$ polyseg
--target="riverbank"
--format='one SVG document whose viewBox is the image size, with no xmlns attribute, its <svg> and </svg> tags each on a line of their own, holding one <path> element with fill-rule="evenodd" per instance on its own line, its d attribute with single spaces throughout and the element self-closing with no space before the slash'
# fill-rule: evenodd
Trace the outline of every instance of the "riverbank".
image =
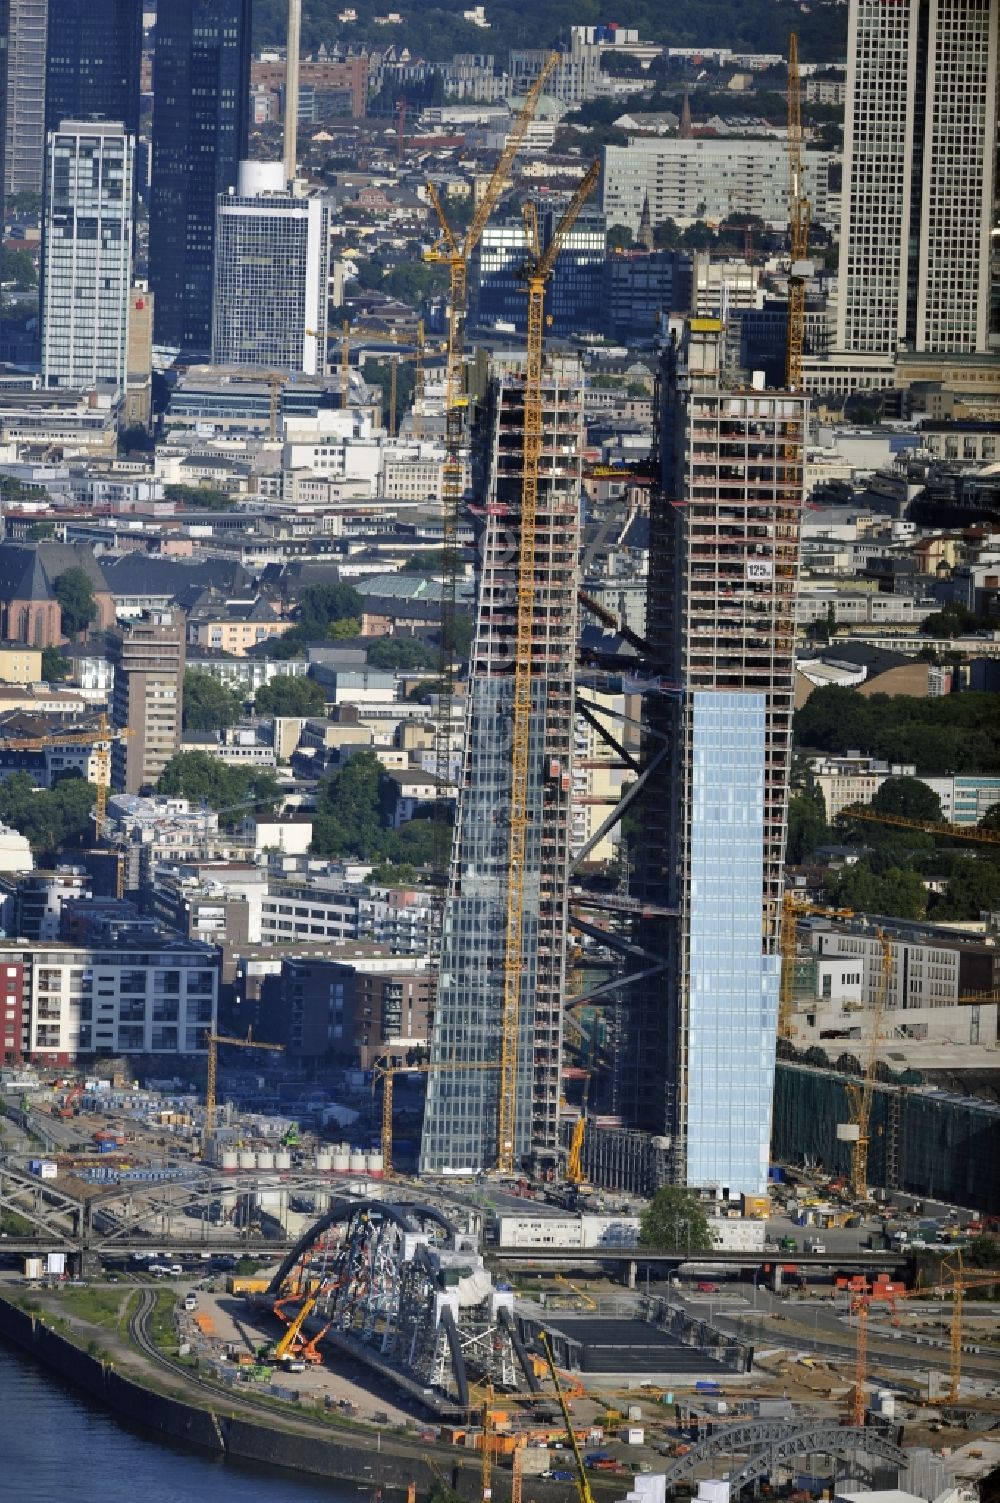
<svg viewBox="0 0 1000 1503">
<path fill-rule="evenodd" d="M 462 1453 L 385 1433 L 332 1429 L 331 1425 L 296 1414 L 267 1416 L 241 1411 L 240 1396 L 199 1390 L 196 1399 L 184 1391 L 183 1381 L 104 1332 L 48 1308 L 25 1308 L 16 1300 L 0 1292 L 0 1335 L 127 1421 L 173 1443 L 190 1446 L 223 1460 L 265 1465 L 404 1495 L 412 1484 L 418 1497 L 425 1497 L 442 1481 L 470 1503 L 482 1494 L 478 1453 Z M 509 1499 L 510 1476 L 499 1472 L 494 1481 L 494 1498 Z M 566 1498 L 566 1488 L 541 1482 L 537 1493 L 555 1500 Z"/>
</svg>

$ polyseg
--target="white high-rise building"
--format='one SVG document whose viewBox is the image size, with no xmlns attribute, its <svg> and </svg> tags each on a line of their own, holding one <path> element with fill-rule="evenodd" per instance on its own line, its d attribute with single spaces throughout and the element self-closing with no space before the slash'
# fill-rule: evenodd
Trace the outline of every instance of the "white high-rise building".
<svg viewBox="0 0 1000 1503">
<path fill-rule="evenodd" d="M 66 120 L 47 139 L 48 162 L 44 233 L 44 298 L 42 310 L 42 373 L 45 386 L 87 389 L 101 382 L 125 387 L 127 368 L 127 330 L 131 280 L 134 141 L 120 122 Z"/>
<path fill-rule="evenodd" d="M 329 259 L 329 209 L 325 198 L 288 193 L 282 163 L 246 163 L 241 163 L 237 191 L 218 198 L 212 333 L 212 357 L 215 364 L 246 366 L 314 375 L 323 373 L 327 335 Z"/>
<path fill-rule="evenodd" d="M 1000 0 L 849 0 L 848 71 L 837 349 L 849 354 L 892 357 L 900 350 L 934 354 L 982 354 L 990 350 L 990 239 L 997 189 L 998 50 L 1000 46 Z"/>
</svg>

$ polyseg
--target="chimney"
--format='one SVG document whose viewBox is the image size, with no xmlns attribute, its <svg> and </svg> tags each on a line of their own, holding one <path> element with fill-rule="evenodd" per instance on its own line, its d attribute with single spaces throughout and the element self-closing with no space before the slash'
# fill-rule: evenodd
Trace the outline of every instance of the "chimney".
<svg viewBox="0 0 1000 1503">
<path fill-rule="evenodd" d="M 284 173 L 287 184 L 291 184 L 297 176 L 297 132 L 299 105 L 300 34 L 301 24 L 301 0 L 289 0 L 284 105 Z"/>
</svg>

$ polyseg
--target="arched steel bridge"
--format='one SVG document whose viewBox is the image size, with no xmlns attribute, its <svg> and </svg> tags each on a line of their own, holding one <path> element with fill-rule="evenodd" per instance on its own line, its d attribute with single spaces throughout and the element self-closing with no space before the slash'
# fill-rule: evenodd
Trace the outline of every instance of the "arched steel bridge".
<svg viewBox="0 0 1000 1503">
<path fill-rule="evenodd" d="M 746 1457 L 740 1466 L 727 1468 L 731 1497 L 737 1497 L 744 1486 L 763 1477 L 773 1477 L 779 1467 L 805 1455 L 815 1454 L 829 1456 L 847 1462 L 857 1471 L 872 1472 L 872 1466 L 862 1466 L 862 1458 L 897 1471 L 904 1469 L 907 1463 L 905 1454 L 895 1442 L 895 1433 L 874 1427 L 853 1427 L 826 1421 L 809 1424 L 791 1424 L 786 1419 L 721 1425 L 684 1455 L 667 1466 L 665 1474 L 668 1489 L 692 1480 L 706 1465 L 722 1458 Z"/>
<path fill-rule="evenodd" d="M 459 1231 L 439 1209 L 419 1203 L 340 1199 L 298 1241 L 275 1272 L 265 1299 L 273 1305 L 287 1288 L 308 1288 L 319 1296 L 310 1323 L 326 1331 L 325 1338 L 390 1376 L 429 1406 L 443 1412 L 469 1409 L 469 1375 L 487 1378 L 506 1392 L 538 1392 L 538 1381 L 513 1319 L 513 1290 L 496 1286 L 482 1259 L 475 1239 Z"/>
</svg>

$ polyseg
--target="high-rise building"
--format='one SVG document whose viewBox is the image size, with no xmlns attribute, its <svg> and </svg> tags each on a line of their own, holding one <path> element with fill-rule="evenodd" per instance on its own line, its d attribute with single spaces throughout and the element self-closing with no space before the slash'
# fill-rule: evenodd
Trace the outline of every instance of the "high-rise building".
<svg viewBox="0 0 1000 1503">
<path fill-rule="evenodd" d="M 112 744 L 111 787 L 118 792 L 134 793 L 155 784 L 165 766 L 179 750 L 182 719 L 183 682 L 185 662 L 185 623 L 179 612 L 153 612 L 119 627 L 111 637 L 109 657 L 114 669 L 112 716 L 115 727 L 129 730 L 129 736 Z"/>
<path fill-rule="evenodd" d="M 760 1192 L 767 1181 L 780 964 L 779 928 L 793 705 L 794 594 L 797 576 L 807 398 L 798 393 L 735 385 L 724 375 L 723 324 L 717 319 L 691 318 L 676 326 L 663 362 L 662 492 L 652 508 L 646 634 L 660 677 L 646 700 L 647 755 L 655 761 L 642 797 L 636 868 L 638 896 L 646 906 L 635 935 L 647 957 L 638 968 L 664 967 L 626 993 L 619 1101 L 626 1122 L 660 1139 L 672 1179 L 692 1185 Z"/>
<path fill-rule="evenodd" d="M 45 132 L 57 131 L 64 119 L 121 121 L 127 133 L 137 137 L 139 128 L 142 33 L 142 0 L 48 0 L 48 19 L 45 97 Z"/>
<path fill-rule="evenodd" d="M 127 368 L 127 334 L 131 276 L 134 139 L 119 122 L 79 121 L 70 119 L 49 134 L 44 224 L 42 330 L 42 373 L 45 386 L 87 389 L 103 381 L 125 388 Z"/>
<path fill-rule="evenodd" d="M 837 348 L 847 354 L 892 357 L 899 351 L 970 355 L 989 351 L 991 230 L 995 222 L 997 179 L 998 53 L 1000 49 L 1000 0 L 851 0 L 848 25 L 848 69 Z"/>
<path fill-rule="evenodd" d="M 214 250 L 217 198 L 236 186 L 239 163 L 247 158 L 251 24 L 251 0 L 173 0 L 158 11 L 154 78 L 153 155 L 150 219 L 150 284 L 155 296 L 155 339 L 161 344 L 207 355 L 211 348 Z"/>
<path fill-rule="evenodd" d="M 4 122 L 4 197 L 26 192 L 40 195 L 42 188 L 45 136 L 45 68 L 48 0 L 8 0 L 6 107 Z"/>
<path fill-rule="evenodd" d="M 237 191 L 218 200 L 211 358 L 216 365 L 234 364 L 314 375 L 323 373 L 326 346 L 329 263 L 329 208 L 323 197 L 291 195 L 286 191 L 282 163 L 241 163 Z"/>
<path fill-rule="evenodd" d="M 7 109 L 7 80 L 10 13 L 10 0 L 0 0 L 0 216 L 4 210 L 5 174 L 5 148 Z"/>
<path fill-rule="evenodd" d="M 500 1064 L 511 785 L 511 746 L 523 451 L 524 367 L 516 357 L 492 377 L 482 434 L 487 503 L 481 514 L 477 622 L 470 669 L 466 739 L 444 930 L 431 1056 L 434 1063 Z M 573 708 L 582 426 L 582 374 L 577 361 L 551 361 L 544 376 L 542 445 L 536 537 L 527 844 L 522 874 L 524 896 L 514 1158 L 552 1158 L 557 1150 L 574 742 Z M 488 1168 L 497 1162 L 499 1067 L 429 1073 L 421 1155 L 421 1169 L 431 1173 L 459 1167 Z"/>
</svg>

